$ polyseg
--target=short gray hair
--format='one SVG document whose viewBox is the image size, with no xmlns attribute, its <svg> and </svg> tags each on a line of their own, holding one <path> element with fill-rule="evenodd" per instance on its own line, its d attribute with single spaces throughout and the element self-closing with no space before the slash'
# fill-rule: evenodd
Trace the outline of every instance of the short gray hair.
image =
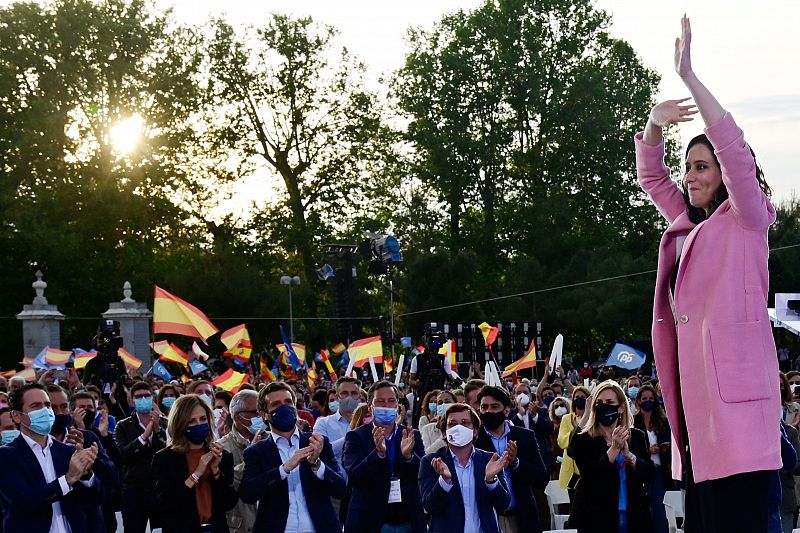
<svg viewBox="0 0 800 533">
<path fill-rule="evenodd" d="M 240 412 L 245 410 L 245 403 L 248 398 L 258 400 L 258 393 L 253 390 L 246 389 L 238 392 L 232 399 L 229 406 L 229 412 L 231 416 L 234 416 Z"/>
</svg>

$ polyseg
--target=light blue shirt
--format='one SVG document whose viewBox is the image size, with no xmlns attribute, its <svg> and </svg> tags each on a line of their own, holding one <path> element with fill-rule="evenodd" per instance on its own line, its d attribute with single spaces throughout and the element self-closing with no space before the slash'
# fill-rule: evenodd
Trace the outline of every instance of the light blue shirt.
<svg viewBox="0 0 800 533">
<path fill-rule="evenodd" d="M 459 459 L 449 450 L 456 470 L 452 473 L 457 479 L 461 490 L 465 519 L 463 533 L 481 533 L 482 531 L 479 513 L 475 495 L 475 476 L 473 468 L 473 459 L 475 452 L 474 447 L 466 465 L 461 465 Z M 440 475 L 438 480 L 439 484 L 446 492 L 450 492 L 453 486 L 452 484 L 448 484 Z M 498 485 L 499 480 L 487 485 L 488 490 L 492 490 Z"/>
<path fill-rule="evenodd" d="M 289 509 L 284 533 L 314 533 L 315 529 L 308 510 L 300 477 L 300 467 L 299 465 L 288 474 L 283 466 L 278 470 L 282 479 L 288 479 Z M 289 459 L 300 448 L 300 438 L 296 429 L 288 440 L 273 433 L 272 437 L 278 449 L 284 465 Z M 323 479 L 325 470 L 324 462 L 315 473 L 319 479 Z"/>
<path fill-rule="evenodd" d="M 331 443 L 333 451 L 340 465 L 343 465 L 343 448 L 346 434 L 349 430 L 349 422 L 338 412 L 332 415 L 318 418 L 315 423 L 314 428 L 314 432 L 327 437 Z M 340 471 L 347 483 L 347 474 L 343 466 Z"/>
<path fill-rule="evenodd" d="M 504 433 L 499 437 L 495 437 L 494 435 L 484 428 L 487 434 L 491 439 L 497 453 L 500 457 L 506 451 L 508 443 L 508 435 L 510 432 L 510 426 L 509 422 L 504 422 L 505 426 Z M 516 501 L 513 490 L 511 479 L 511 473 L 512 467 L 515 468 L 518 466 L 518 459 L 515 465 L 508 466 L 504 469 L 504 473 L 510 497 L 510 504 L 508 510 L 516 508 Z"/>
</svg>

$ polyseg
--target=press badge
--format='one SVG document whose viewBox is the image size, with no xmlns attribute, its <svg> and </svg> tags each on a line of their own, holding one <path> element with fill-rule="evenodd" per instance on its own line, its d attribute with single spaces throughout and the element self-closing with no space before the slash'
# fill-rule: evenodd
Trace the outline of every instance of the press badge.
<svg viewBox="0 0 800 533">
<path fill-rule="evenodd" d="M 390 483 L 390 490 L 388 499 L 388 503 L 402 503 L 400 480 L 399 478 L 393 477 Z"/>
</svg>

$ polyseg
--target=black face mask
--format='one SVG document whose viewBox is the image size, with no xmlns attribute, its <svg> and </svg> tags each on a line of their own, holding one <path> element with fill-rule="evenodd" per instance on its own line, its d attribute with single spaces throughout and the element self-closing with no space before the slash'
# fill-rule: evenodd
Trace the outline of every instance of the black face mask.
<svg viewBox="0 0 800 533">
<path fill-rule="evenodd" d="M 503 411 L 498 412 L 486 412 L 481 414 L 480 417 L 483 424 L 488 430 L 492 431 L 496 431 L 506 421 L 506 417 Z"/>
<path fill-rule="evenodd" d="M 612 426 L 619 418 L 620 414 L 618 410 L 620 406 L 616 405 L 602 404 L 598 404 L 595 406 L 596 418 L 601 425 L 608 427 Z"/>
<path fill-rule="evenodd" d="M 93 428 L 96 415 L 96 411 L 86 411 L 83 416 L 84 428 L 88 430 L 89 429 Z"/>
<path fill-rule="evenodd" d="M 57 414 L 59 415 L 55 415 L 55 420 L 51 430 L 51 434 L 55 435 L 59 435 L 66 434 L 68 430 L 72 425 L 73 421 L 71 415 Z"/>
</svg>

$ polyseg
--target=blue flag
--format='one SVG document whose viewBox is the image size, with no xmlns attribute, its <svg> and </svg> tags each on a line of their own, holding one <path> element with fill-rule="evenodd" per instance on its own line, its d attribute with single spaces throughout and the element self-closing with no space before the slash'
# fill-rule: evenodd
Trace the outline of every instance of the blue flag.
<svg viewBox="0 0 800 533">
<path fill-rule="evenodd" d="M 348 351 L 346 351 L 342 353 L 342 354 L 339 361 L 338 366 L 342 368 L 346 368 L 349 364 L 349 355 Z"/>
<path fill-rule="evenodd" d="M 207 365 L 196 359 L 190 361 L 189 366 L 192 372 L 192 375 L 195 376 L 200 373 L 208 370 Z"/>
<path fill-rule="evenodd" d="M 412 346 L 412 338 L 410 337 L 401 337 L 401 346 L 405 348 L 411 348 Z"/>
<path fill-rule="evenodd" d="M 614 345 L 606 363 L 607 366 L 615 366 L 626 369 L 631 370 L 637 369 L 643 365 L 646 358 L 646 354 L 625 344 L 618 343 Z"/>
<path fill-rule="evenodd" d="M 283 342 L 288 354 L 288 360 L 291 365 L 295 371 L 301 368 L 302 365 L 293 348 L 291 342 L 286 335 L 282 325 L 279 325 L 280 332 L 283 340 Z"/>
<path fill-rule="evenodd" d="M 153 365 L 150 371 L 155 375 L 161 378 L 165 381 L 172 381 L 173 377 L 166 368 L 161 362 L 157 360 Z"/>
<path fill-rule="evenodd" d="M 50 365 L 45 361 L 47 348 L 46 346 L 35 358 L 33 362 L 33 369 L 42 369 L 46 370 L 50 369 Z"/>
</svg>

